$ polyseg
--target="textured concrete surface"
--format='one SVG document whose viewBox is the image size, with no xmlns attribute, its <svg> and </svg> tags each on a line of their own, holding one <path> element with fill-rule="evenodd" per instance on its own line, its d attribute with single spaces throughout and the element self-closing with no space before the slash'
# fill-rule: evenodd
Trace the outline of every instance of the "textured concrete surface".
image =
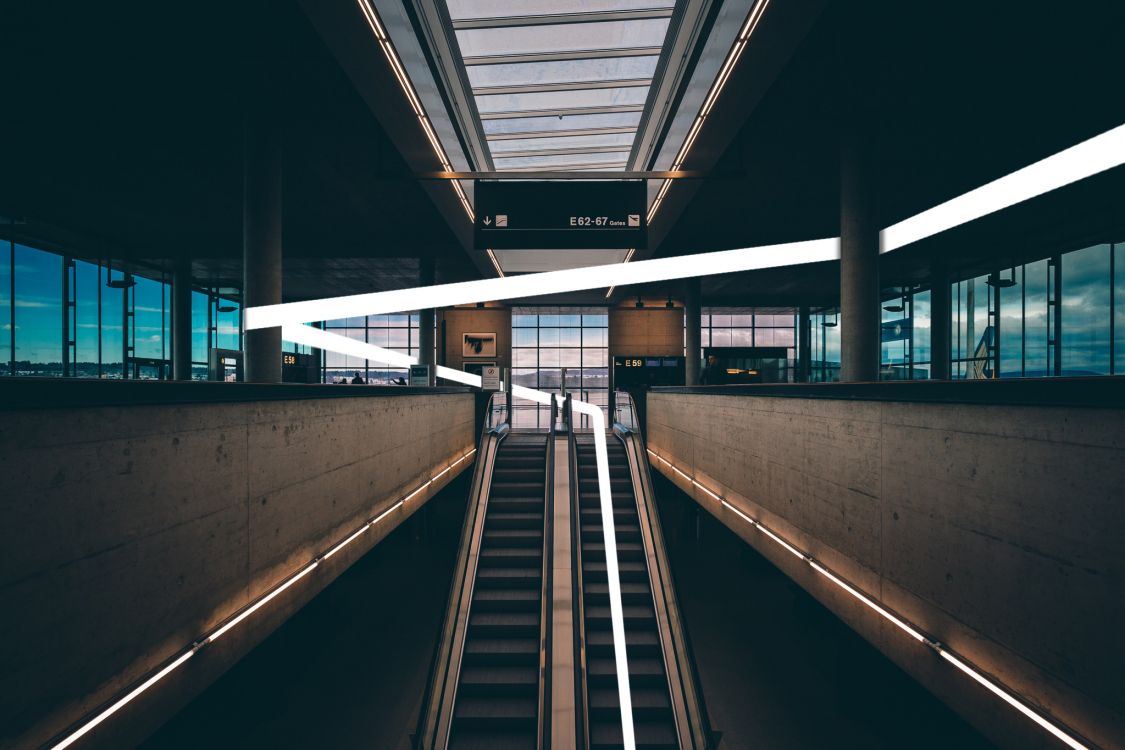
<svg viewBox="0 0 1125 750">
<path fill-rule="evenodd" d="M 1125 480 L 1125 414 L 1118 410 L 908 403 L 653 393 L 648 397 L 648 445 L 751 516 L 772 527 L 1026 697 L 1105 747 L 1125 745 L 1125 685 L 1118 677 L 1125 653 L 1115 636 L 1116 623 L 1125 622 L 1125 514 L 1119 505 Z M 652 464 L 906 670 L 1000 744 L 1013 747 L 1055 747 L 1046 733 L 831 584 L 658 462 Z"/>
<path fill-rule="evenodd" d="M 617 307 L 609 309 L 609 356 L 627 355 L 684 356 L 684 312 L 682 308 L 634 308 Z"/>
<path fill-rule="evenodd" d="M 448 598 L 472 472 L 467 470 L 435 497 L 408 522 L 399 527 L 145 742 L 144 750 L 195 750 L 199 748 L 308 748 L 409 750 Z"/>
<path fill-rule="evenodd" d="M 0 617 L 0 662 L 5 666 L 0 701 L 0 745 L 36 746 L 152 669 L 343 537 L 366 518 L 394 502 L 474 446 L 473 396 L 466 394 L 22 411 L 4 413 L 0 442 L 0 610 L 20 615 Z M 453 477 L 452 472 L 272 603 L 271 607 L 190 661 L 183 671 L 186 687 L 164 687 L 187 698 L 233 662 Z M 154 701 L 150 713 L 165 710 Z"/>
<path fill-rule="evenodd" d="M 680 609 L 712 729 L 721 738 L 716 750 L 860 748 L 867 750 L 984 750 L 992 744 L 810 596 L 740 538 L 657 473 L 653 483 Z"/>
</svg>

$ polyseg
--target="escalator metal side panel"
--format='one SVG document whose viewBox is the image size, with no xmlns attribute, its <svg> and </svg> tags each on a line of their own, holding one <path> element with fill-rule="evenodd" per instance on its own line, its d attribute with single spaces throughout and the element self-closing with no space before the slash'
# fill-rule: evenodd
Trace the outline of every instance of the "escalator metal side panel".
<svg viewBox="0 0 1125 750">
<path fill-rule="evenodd" d="M 452 721 L 454 701 L 458 682 L 471 602 L 495 460 L 501 442 L 508 433 L 500 431 L 488 431 L 483 437 L 469 498 L 467 512 L 442 633 L 430 685 L 428 702 L 422 708 L 424 720 L 415 746 L 421 750 L 437 750 L 446 746 Z"/>
<path fill-rule="evenodd" d="M 649 577 L 660 634 L 662 648 L 680 745 L 683 749 L 706 750 L 710 745 L 710 728 L 675 593 L 675 588 L 668 562 L 658 511 L 655 503 L 648 460 L 642 437 L 636 431 L 615 429 L 615 435 L 625 444 L 636 500 Z"/>
</svg>

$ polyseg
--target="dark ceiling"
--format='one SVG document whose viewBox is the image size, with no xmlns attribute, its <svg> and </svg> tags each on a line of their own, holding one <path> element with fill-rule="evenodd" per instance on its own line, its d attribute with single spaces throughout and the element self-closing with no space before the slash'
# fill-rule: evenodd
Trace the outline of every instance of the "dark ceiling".
<svg viewBox="0 0 1125 750">
<path fill-rule="evenodd" d="M 883 1 L 831 3 L 743 127 L 662 244 L 659 256 L 724 249 L 839 235 L 838 141 L 845 123 L 858 123 L 867 136 L 881 226 L 889 225 L 1125 122 L 1125 97 L 1120 96 L 1125 3 L 1080 2 L 1049 12 L 1034 11 L 1027 3 L 993 2 L 956 5 Z M 883 257 L 883 275 L 888 281 L 922 277 L 934 259 L 963 271 L 1065 248 L 1125 231 L 1125 170 L 1121 168 Z M 814 300 L 834 299 L 838 285 L 837 263 L 711 278 L 704 281 L 705 300 L 747 304 L 793 295 Z"/>
<path fill-rule="evenodd" d="M 82 256 L 159 262 L 173 257 L 193 257 L 197 277 L 217 285 L 236 283 L 241 273 L 243 112 L 248 101 L 266 100 L 284 129 L 284 247 L 287 297 L 321 296 L 382 288 L 399 288 L 417 283 L 417 257 L 440 256 L 439 275 L 443 281 L 475 277 L 477 273 L 377 122 L 294 2 L 277 0 L 270 2 L 204 2 L 178 6 L 151 2 L 63 3 L 8 4 L 4 12 L 0 68 L 20 73 L 5 78 L 0 157 L 0 214 L 27 220 L 19 232 Z"/>
<path fill-rule="evenodd" d="M 418 257 L 437 257 L 439 282 L 479 277 L 479 272 L 382 128 L 337 61 L 293 0 L 246 0 L 169 6 L 150 2 L 6 4 L 0 64 L 7 71 L 0 122 L 0 216 L 26 219 L 19 232 L 82 256 L 124 258 L 157 266 L 170 257 L 192 257 L 198 277 L 217 286 L 235 285 L 240 274 L 243 110 L 250 98 L 271 99 L 285 136 L 285 297 L 294 299 L 406 287 L 416 283 Z M 662 256 L 830 236 L 838 234 L 837 138 L 843 123 L 857 123 L 866 134 L 884 226 L 1125 122 L 1125 97 L 1120 96 L 1125 3 L 1080 2 L 1032 13 L 1027 3 L 993 2 L 954 6 L 892 0 L 835 0 L 824 10 L 756 108 L 741 113 L 744 123 L 656 251 Z M 1125 172 L 1122 168 L 883 257 L 887 283 L 920 278 L 935 260 L 965 271 L 1112 235 L 1124 229 Z M 709 304 L 830 304 L 837 294 L 837 264 L 829 264 L 715 277 L 703 283 Z M 675 285 L 654 285 L 639 291 L 664 295 Z"/>
</svg>

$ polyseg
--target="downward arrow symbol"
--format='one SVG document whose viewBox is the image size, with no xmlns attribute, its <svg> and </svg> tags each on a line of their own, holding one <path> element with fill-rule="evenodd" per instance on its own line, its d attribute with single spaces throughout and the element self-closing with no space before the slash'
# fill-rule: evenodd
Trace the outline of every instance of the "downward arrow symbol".
<svg viewBox="0 0 1125 750">
<path fill-rule="evenodd" d="M 491 224 L 491 218 L 486 216 L 482 223 L 486 226 L 492 225 Z"/>
</svg>

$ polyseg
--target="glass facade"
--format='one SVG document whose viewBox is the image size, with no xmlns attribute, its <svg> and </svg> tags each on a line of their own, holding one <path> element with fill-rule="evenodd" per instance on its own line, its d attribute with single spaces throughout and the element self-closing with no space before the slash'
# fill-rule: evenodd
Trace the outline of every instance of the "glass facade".
<svg viewBox="0 0 1125 750">
<path fill-rule="evenodd" d="M 376 315 L 328 321 L 324 324 L 325 329 L 333 333 L 413 356 L 418 356 L 419 332 L 419 315 L 415 312 L 406 314 Z M 358 376 L 367 384 L 392 384 L 398 382 L 406 382 L 408 375 L 407 368 L 397 368 L 347 355 L 333 352 L 324 352 L 324 383 L 348 383 Z"/>
<path fill-rule="evenodd" d="M 836 307 L 810 311 L 810 382 L 838 382 L 840 375 L 840 352 L 841 348 L 839 311 Z"/>
<path fill-rule="evenodd" d="M 159 379 L 171 376 L 171 283 L 162 273 L 124 275 L 120 270 L 5 240 L 0 246 L 0 326 L 4 331 L 0 344 L 0 375 L 27 375 L 57 377 Z M 208 354 L 211 348 L 241 349 L 241 313 L 239 304 L 209 291 L 192 292 L 192 378 L 206 379 Z"/>
<path fill-rule="evenodd" d="M 608 309 L 603 307 L 561 308 L 544 308 L 518 307 L 512 310 L 512 384 L 557 393 L 563 384 L 563 369 L 566 373 L 566 388 L 579 399 L 606 408 L 608 403 Z M 516 398 L 513 402 L 513 427 L 549 428 L 550 408 Z M 581 427 L 589 427 L 584 416 Z"/>
<path fill-rule="evenodd" d="M 961 379 L 1061 376 L 1091 376 L 1125 373 L 1121 349 L 1121 325 L 1125 294 L 1120 268 L 1125 256 L 1125 243 L 1102 243 L 955 282 L 952 289 L 951 376 Z"/>
<path fill-rule="evenodd" d="M 701 346 L 705 349 L 712 347 L 735 348 L 786 348 L 785 364 L 780 375 L 780 382 L 793 382 L 796 377 L 796 367 L 798 332 L 797 327 L 798 322 L 796 310 L 780 308 L 774 309 L 704 307 L 701 316 Z"/>
</svg>

